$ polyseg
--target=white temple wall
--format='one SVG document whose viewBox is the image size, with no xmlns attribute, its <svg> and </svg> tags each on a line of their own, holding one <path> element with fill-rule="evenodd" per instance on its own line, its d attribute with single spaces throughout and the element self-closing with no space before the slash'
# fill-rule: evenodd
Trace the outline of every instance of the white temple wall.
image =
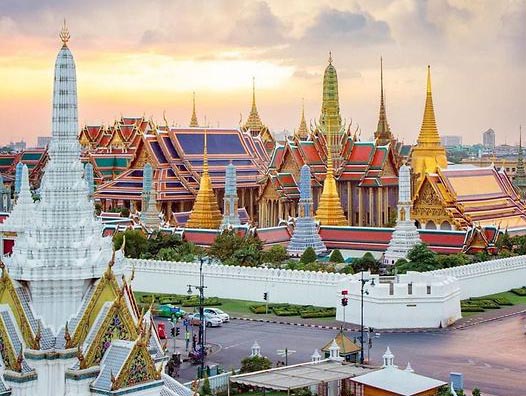
<svg viewBox="0 0 526 396">
<path fill-rule="evenodd" d="M 337 295 L 336 287 L 343 280 L 351 278 L 347 275 L 316 272 L 229 266 L 204 264 L 203 269 L 206 288 L 205 292 L 207 296 L 254 301 L 263 301 L 263 292 L 269 292 L 269 303 L 285 302 L 293 304 L 328 306 L 334 306 Z M 157 293 L 165 293 L 186 294 L 189 285 L 199 285 L 199 264 L 195 263 L 169 262 L 153 260 L 142 260 L 128 259 L 128 271 L 135 266 L 135 278 L 133 284 L 134 290 Z"/>
<path fill-rule="evenodd" d="M 41 357 L 36 354 L 27 357 L 30 366 L 36 370 L 38 377 L 38 392 L 35 392 L 34 395 L 62 395 L 66 394 L 65 383 L 65 372 L 67 368 L 73 366 L 77 361 L 76 357 L 68 358 L 60 358 L 52 359 Z"/>
<path fill-rule="evenodd" d="M 523 255 L 477 263 L 463 266 L 432 271 L 428 272 L 428 274 L 452 276 L 458 280 L 461 292 L 460 298 L 465 299 L 472 297 L 478 297 L 510 290 L 511 289 L 526 286 L 526 256 Z"/>
<path fill-rule="evenodd" d="M 429 275 L 413 272 L 400 276 L 391 283 L 379 283 L 379 277 L 374 274 L 375 283 L 374 287 L 367 283 L 364 289 L 370 294 L 364 294 L 364 326 L 380 329 L 397 328 L 433 328 L 444 327 L 453 323 L 461 317 L 460 306 L 460 292 L 457 280 L 449 277 Z M 337 320 L 343 321 L 345 312 L 345 322 L 359 324 L 361 319 L 361 282 L 358 275 L 354 275 L 354 279 L 350 282 L 344 282 L 340 285 L 339 290 L 348 289 L 348 307 L 342 307 L 340 303 L 340 295 L 337 305 Z"/>
</svg>

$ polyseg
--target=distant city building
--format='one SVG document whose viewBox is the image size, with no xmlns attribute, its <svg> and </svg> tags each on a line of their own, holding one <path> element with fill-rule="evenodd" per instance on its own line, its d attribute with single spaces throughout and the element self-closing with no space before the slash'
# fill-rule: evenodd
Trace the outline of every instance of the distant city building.
<svg viewBox="0 0 526 396">
<path fill-rule="evenodd" d="M 37 148 L 43 148 L 47 147 L 51 140 L 51 136 L 40 136 L 38 137 L 37 138 Z"/>
<path fill-rule="evenodd" d="M 18 152 L 22 151 L 26 149 L 26 142 L 22 140 L 21 141 L 15 142 L 10 142 L 8 146 L 12 151 Z"/>
<path fill-rule="evenodd" d="M 461 146 L 462 144 L 462 138 L 461 136 L 447 135 L 441 137 L 441 144 L 444 146 L 448 147 L 457 146 Z"/>
<path fill-rule="evenodd" d="M 495 132 L 492 128 L 489 129 L 483 133 L 483 145 L 485 148 L 494 149 L 495 147 Z"/>
</svg>

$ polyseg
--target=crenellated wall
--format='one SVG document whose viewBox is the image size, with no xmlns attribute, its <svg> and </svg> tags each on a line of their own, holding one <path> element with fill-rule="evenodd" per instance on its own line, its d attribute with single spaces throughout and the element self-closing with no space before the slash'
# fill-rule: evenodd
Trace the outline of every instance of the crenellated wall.
<svg viewBox="0 0 526 396">
<path fill-rule="evenodd" d="M 294 304 L 326 306 L 334 306 L 337 297 L 336 286 L 343 281 L 351 277 L 347 275 L 317 272 L 275 269 L 229 266 L 214 264 L 204 264 L 203 269 L 206 288 L 205 295 L 225 298 L 255 301 L 263 301 L 263 292 L 269 292 L 269 302 L 285 302 Z M 172 262 L 152 260 L 128 259 L 128 271 L 134 266 L 136 274 L 133 286 L 135 291 L 145 291 L 159 293 L 167 293 L 186 294 L 189 284 L 199 285 L 199 263 Z"/>
<path fill-rule="evenodd" d="M 432 271 L 428 272 L 429 274 L 455 277 L 458 280 L 461 291 L 461 299 L 465 299 L 471 297 L 477 297 L 509 290 L 515 288 L 526 286 L 526 255 L 499 259 L 462 266 Z"/>
<path fill-rule="evenodd" d="M 374 280 L 374 287 L 370 281 L 364 285 L 364 326 L 381 329 L 394 328 L 422 328 L 445 327 L 453 323 L 461 317 L 460 306 L 460 292 L 458 282 L 455 278 L 415 272 L 409 272 L 408 274 L 381 278 L 377 275 L 364 274 L 364 278 Z M 348 304 L 345 308 L 337 304 L 337 319 L 343 321 L 359 324 L 361 311 L 361 287 L 360 274 L 355 274 L 351 282 L 340 284 L 339 290 L 348 289 Z"/>
</svg>

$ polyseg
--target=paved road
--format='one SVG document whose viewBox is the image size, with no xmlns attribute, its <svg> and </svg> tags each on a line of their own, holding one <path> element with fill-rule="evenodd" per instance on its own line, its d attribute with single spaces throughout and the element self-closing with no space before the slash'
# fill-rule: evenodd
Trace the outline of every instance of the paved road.
<svg viewBox="0 0 526 396">
<path fill-rule="evenodd" d="M 524 396 L 526 379 L 526 337 L 524 333 L 526 324 L 526 316 L 516 316 L 460 330 L 440 331 L 429 333 L 415 333 L 409 334 L 385 333 L 375 340 L 371 353 L 371 362 L 379 365 L 386 346 L 390 347 L 395 356 L 395 363 L 404 368 L 409 360 L 417 373 L 448 381 L 449 372 L 463 372 L 465 379 L 465 385 L 468 390 L 476 386 L 484 393 L 501 396 Z M 241 359 L 249 355 L 251 346 L 256 339 L 260 345 L 263 354 L 275 362 L 283 359 L 276 354 L 276 349 L 286 349 L 298 351 L 289 356 L 289 364 L 293 364 L 308 361 L 315 348 L 320 348 L 334 336 L 336 331 L 284 325 L 234 320 L 220 328 L 208 329 L 208 341 L 218 345 L 217 351 L 208 360 L 222 365 L 224 369 L 239 367 Z M 192 379 L 196 372 L 194 366 L 185 365 L 181 372 L 180 380 L 184 381 Z M 350 333 L 351 337 L 358 335 Z"/>
</svg>

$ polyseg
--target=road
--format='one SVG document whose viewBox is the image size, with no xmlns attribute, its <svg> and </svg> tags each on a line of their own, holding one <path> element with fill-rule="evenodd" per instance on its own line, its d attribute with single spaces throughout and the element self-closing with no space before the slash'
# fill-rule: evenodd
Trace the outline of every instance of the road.
<svg viewBox="0 0 526 396">
<path fill-rule="evenodd" d="M 371 363 L 380 365 L 384 351 L 388 345 L 395 356 L 395 363 L 404 368 L 409 360 L 416 373 L 447 381 L 450 372 L 463 372 L 466 390 L 477 386 L 484 393 L 500 396 L 525 396 L 526 358 L 526 337 L 525 333 L 526 316 L 515 316 L 459 330 L 442 330 L 430 333 L 382 333 L 379 338 L 375 339 L 371 351 Z M 217 344 L 216 351 L 208 358 L 208 362 L 218 363 L 226 370 L 239 367 L 241 359 L 249 355 L 251 347 L 255 340 L 259 343 L 263 355 L 268 357 L 274 362 L 284 359 L 276 354 L 276 350 L 286 348 L 297 351 L 289 356 L 289 364 L 310 361 L 315 348 L 321 348 L 335 335 L 337 331 L 286 325 L 234 320 L 218 328 L 208 329 L 207 342 Z M 185 365 L 180 373 L 182 382 L 191 380 L 196 374 L 195 366 Z M 349 333 L 351 338 L 359 334 Z M 178 341 L 178 347 L 183 342 Z"/>
</svg>

